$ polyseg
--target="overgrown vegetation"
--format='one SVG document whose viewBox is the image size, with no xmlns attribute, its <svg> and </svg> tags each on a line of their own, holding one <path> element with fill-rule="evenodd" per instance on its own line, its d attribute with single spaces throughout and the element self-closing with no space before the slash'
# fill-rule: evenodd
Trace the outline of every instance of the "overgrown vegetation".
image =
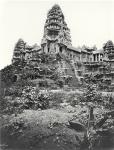
<svg viewBox="0 0 114 150">
<path fill-rule="evenodd" d="M 44 112 L 52 109 L 51 115 L 53 123 L 48 122 L 49 124 L 49 128 L 53 129 L 54 127 L 59 129 L 60 124 L 58 120 L 59 120 L 60 116 L 59 112 L 63 113 L 64 119 L 67 115 L 67 119 L 65 123 L 63 128 L 67 129 L 68 121 L 70 120 L 77 119 L 78 122 L 85 125 L 87 128 L 89 118 L 88 109 L 90 104 L 94 106 L 95 113 L 94 116 L 94 124 L 102 118 L 106 111 L 112 110 L 114 107 L 114 96 L 111 94 L 104 94 L 99 91 L 99 85 L 95 82 L 96 78 L 92 76 L 88 77 L 85 77 L 83 86 L 80 91 L 80 89 L 76 89 L 69 86 L 69 82 L 72 78 L 69 76 L 64 77 L 66 78 L 61 78 L 60 74 L 57 71 L 57 66 L 54 65 L 58 62 L 62 60 L 62 56 L 58 54 L 55 56 L 43 53 L 36 56 L 37 61 L 34 65 L 30 63 L 28 66 L 25 62 L 20 63 L 18 62 L 14 64 L 7 67 L 1 71 L 2 83 L 2 87 L 3 91 L 2 91 L 0 104 L 1 108 L 1 114 L 6 117 L 11 117 L 14 115 L 17 120 L 15 121 L 10 118 L 11 120 L 7 127 L 9 132 L 11 128 L 14 134 L 21 133 L 26 135 L 23 130 L 27 127 L 24 120 L 17 117 L 23 115 L 25 111 Z M 89 145 L 87 146 L 93 148 L 95 145 L 95 141 L 99 140 L 98 134 L 96 130 L 91 127 L 87 129 L 90 129 L 89 136 L 85 136 L 85 140 L 88 140 Z M 104 129 L 108 131 L 109 127 L 114 127 L 113 119 L 108 119 L 108 121 L 99 128 L 104 132 Z M 52 112 L 57 110 L 57 115 L 55 119 Z M 66 131 L 63 132 L 67 135 Z M 46 112 L 44 115 L 47 116 Z M 66 90 L 65 88 L 64 84 L 66 86 Z M 37 125 L 40 126 L 40 123 Z M 46 129 L 47 130 L 48 126 Z M 29 114 L 28 115 L 29 118 Z"/>
</svg>

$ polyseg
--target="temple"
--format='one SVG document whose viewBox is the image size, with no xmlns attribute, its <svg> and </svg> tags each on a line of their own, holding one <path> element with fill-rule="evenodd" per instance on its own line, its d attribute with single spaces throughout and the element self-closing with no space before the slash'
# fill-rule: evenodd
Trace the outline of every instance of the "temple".
<svg viewBox="0 0 114 150">
<path fill-rule="evenodd" d="M 67 26 L 66 21 L 65 23 L 65 19 L 60 7 L 58 5 L 54 5 L 50 11 L 48 12 L 46 22 L 44 28 L 44 33 L 43 38 L 41 44 L 42 48 L 45 53 L 53 53 L 64 52 L 68 46 L 71 46 L 71 43 L 70 30 Z"/>
<path fill-rule="evenodd" d="M 41 47 L 36 44 L 32 46 L 27 45 L 22 39 L 21 40 L 20 38 L 15 47 L 12 61 L 13 63 L 20 60 L 20 61 L 24 60 L 25 61 L 29 64 L 31 62 L 38 62 L 35 58 L 36 54 L 43 53 L 50 54 L 54 55 L 60 53 L 58 54 L 63 55 L 70 60 L 71 69 L 64 59 L 62 62 L 62 65 L 60 65 L 60 69 L 63 75 L 71 75 L 71 71 L 74 70 L 73 73 L 74 71 L 75 76 L 79 82 L 83 82 L 84 75 L 85 76 L 87 76 L 91 74 L 97 78 L 99 80 L 103 79 L 101 80 L 108 85 L 114 87 L 114 46 L 113 42 L 109 40 L 103 45 L 102 49 L 98 49 L 95 47 L 86 47 L 88 46 L 77 47 L 77 48 L 72 46 L 71 38 L 70 34 L 70 30 L 68 27 L 66 21 L 65 23 L 65 18 L 60 7 L 56 4 L 51 8 L 47 14 L 47 18 L 44 27 L 44 34 L 41 43 Z"/>
</svg>

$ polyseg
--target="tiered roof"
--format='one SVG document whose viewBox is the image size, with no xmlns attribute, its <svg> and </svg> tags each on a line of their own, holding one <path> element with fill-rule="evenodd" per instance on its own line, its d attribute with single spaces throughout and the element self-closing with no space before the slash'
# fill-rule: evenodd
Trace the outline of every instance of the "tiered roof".
<svg viewBox="0 0 114 150">
<path fill-rule="evenodd" d="M 25 42 L 21 39 L 19 39 L 15 46 L 14 52 L 15 51 L 21 51 L 19 50 L 24 49 L 25 45 Z"/>
<path fill-rule="evenodd" d="M 59 44 L 60 43 L 64 43 L 66 45 L 71 45 L 71 41 L 70 30 L 67 26 L 66 22 L 65 21 L 64 16 L 61 9 L 59 5 L 55 4 L 49 11 L 47 15 L 47 17 L 46 22 L 44 28 L 44 35 L 42 43 L 45 43 L 46 41 L 45 39 L 51 40 L 58 39 Z M 49 37 L 46 37 L 47 36 Z"/>
<path fill-rule="evenodd" d="M 106 52 L 109 53 L 113 51 L 114 53 L 114 45 L 112 41 L 110 40 L 106 42 L 103 47 Z"/>
</svg>

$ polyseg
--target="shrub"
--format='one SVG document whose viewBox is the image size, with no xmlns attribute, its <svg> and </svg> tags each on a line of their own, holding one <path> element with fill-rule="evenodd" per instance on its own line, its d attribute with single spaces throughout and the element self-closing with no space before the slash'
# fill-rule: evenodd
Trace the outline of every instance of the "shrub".
<svg viewBox="0 0 114 150">
<path fill-rule="evenodd" d="M 48 82 L 46 80 L 43 80 L 39 81 L 39 87 L 48 87 Z"/>
<path fill-rule="evenodd" d="M 1 103 L 2 108 L 1 112 L 7 114 L 15 114 L 22 113 L 24 109 L 35 109 L 35 110 L 40 108 L 41 109 L 47 109 L 49 107 L 50 93 L 46 91 L 39 91 L 39 89 L 35 87 L 30 86 L 26 86 L 22 91 L 21 95 L 19 97 L 10 95 L 11 96 L 4 96 L 6 97 L 2 98 Z"/>
<path fill-rule="evenodd" d="M 16 82 L 11 86 L 9 87 L 11 88 L 6 88 L 5 92 L 5 96 L 10 96 L 17 97 L 21 97 L 23 89 L 27 86 L 29 86 L 33 87 L 35 85 L 33 83 L 27 80 L 20 80 Z"/>
<path fill-rule="evenodd" d="M 59 104 L 63 102 L 65 98 L 65 94 L 62 92 L 50 92 L 50 97 L 51 107 L 54 106 L 59 106 Z"/>
<path fill-rule="evenodd" d="M 17 97 L 21 96 L 22 92 L 22 89 L 17 87 L 18 86 L 13 86 L 11 87 L 6 89 L 5 94 L 5 96 L 10 96 Z"/>
<path fill-rule="evenodd" d="M 47 109 L 49 106 L 50 95 L 49 94 L 47 91 L 40 91 L 36 88 L 30 87 L 26 87 L 26 89 L 24 89 L 22 97 L 23 101 L 23 105 L 24 109 L 36 109 L 40 108 L 43 109 Z"/>
<path fill-rule="evenodd" d="M 2 99 L 1 100 L 1 113 L 4 114 L 10 114 L 8 115 L 12 114 L 16 114 L 15 115 L 19 113 L 22 113 L 23 112 L 21 99 L 18 97 L 14 99 L 12 98 L 14 97 L 8 96 L 7 96 Z"/>
<path fill-rule="evenodd" d="M 81 96 L 80 94 L 79 100 L 80 98 L 80 102 L 89 102 L 98 103 L 102 103 L 103 102 L 102 95 L 101 93 L 97 91 L 97 88 L 95 84 L 87 84 L 84 92 Z"/>
<path fill-rule="evenodd" d="M 63 88 L 64 84 L 64 80 L 60 79 L 59 78 L 56 82 L 57 85 L 61 88 Z"/>
<path fill-rule="evenodd" d="M 105 95 L 107 96 L 103 96 L 103 105 L 106 107 L 104 108 L 113 109 L 114 107 L 114 96 L 110 94 Z"/>
</svg>

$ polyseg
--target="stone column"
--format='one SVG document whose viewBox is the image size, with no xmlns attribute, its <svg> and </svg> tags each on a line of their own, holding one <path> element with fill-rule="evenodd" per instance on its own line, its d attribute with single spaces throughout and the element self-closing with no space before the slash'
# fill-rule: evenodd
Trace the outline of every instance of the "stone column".
<svg viewBox="0 0 114 150">
<path fill-rule="evenodd" d="M 100 63 L 100 53 L 98 54 L 99 60 L 98 60 Z"/>
<path fill-rule="evenodd" d="M 48 44 L 44 45 L 44 52 L 47 53 L 48 53 L 47 45 Z"/>
<path fill-rule="evenodd" d="M 98 63 L 100 61 L 100 57 L 98 52 Z"/>
</svg>

